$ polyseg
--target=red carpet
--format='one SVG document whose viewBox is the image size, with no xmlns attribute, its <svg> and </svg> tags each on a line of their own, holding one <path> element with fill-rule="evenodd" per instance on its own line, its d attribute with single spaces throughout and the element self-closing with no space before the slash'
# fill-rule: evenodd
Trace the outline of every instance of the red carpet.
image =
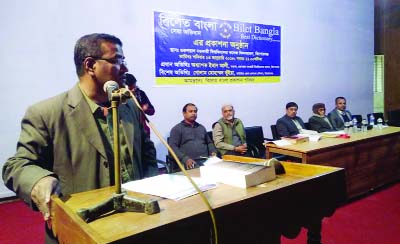
<svg viewBox="0 0 400 244">
<path fill-rule="evenodd" d="M 385 189 L 363 198 L 350 203 L 336 210 L 333 216 L 329 218 L 325 218 L 323 222 L 322 239 L 323 244 L 400 244 L 400 182 Z M 306 243 L 306 230 L 302 229 L 301 234 L 295 239 L 281 238 L 282 244 L 293 244 Z"/>
<path fill-rule="evenodd" d="M 323 244 L 400 244 L 400 182 L 387 188 L 362 199 L 354 201 L 338 209 L 332 217 L 324 219 L 323 223 L 322 240 Z M 28 244 L 44 243 L 44 224 L 41 214 L 31 211 L 25 204 L 20 201 L 0 204 L 0 244 Z M 282 244 L 306 244 L 306 231 L 303 229 L 298 237 L 294 239 L 281 238 Z"/>
<path fill-rule="evenodd" d="M 0 225 L 0 244 L 44 244 L 44 221 L 41 214 L 37 212 L 32 211 L 26 204 L 21 201 L 17 201 L 13 202 L 4 203 L 0 204 L 0 216 L 1 220 Z"/>
</svg>

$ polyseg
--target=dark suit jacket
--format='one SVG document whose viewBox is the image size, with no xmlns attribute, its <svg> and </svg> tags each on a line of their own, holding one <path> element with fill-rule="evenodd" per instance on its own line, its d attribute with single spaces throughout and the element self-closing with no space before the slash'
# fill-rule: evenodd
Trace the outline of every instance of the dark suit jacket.
<svg viewBox="0 0 400 244">
<path fill-rule="evenodd" d="M 287 136 L 292 136 L 298 134 L 299 134 L 299 129 L 298 131 L 297 127 L 293 121 L 289 116 L 285 115 L 276 121 L 276 126 L 278 134 L 280 137 Z M 293 119 L 295 119 L 299 122 L 303 129 L 305 126 L 303 120 L 299 117 L 297 116 Z"/>
<path fill-rule="evenodd" d="M 329 120 L 330 120 L 333 127 L 337 130 L 343 130 L 344 128 L 344 121 L 342 117 L 337 110 L 338 109 L 333 109 L 328 115 Z M 352 116 L 350 112 L 351 111 L 345 110 L 346 116 L 348 117 L 350 121 L 352 120 Z"/>
<path fill-rule="evenodd" d="M 32 206 L 30 194 L 33 186 L 40 179 L 49 175 L 54 175 L 59 179 L 63 195 L 95 189 L 109 185 L 109 178 L 102 181 L 107 183 L 100 186 L 98 170 L 99 165 L 107 164 L 107 157 L 96 122 L 84 97 L 77 84 L 69 91 L 29 107 L 22 121 L 22 128 L 20 138 L 18 142 L 16 154 L 5 163 L 3 170 L 3 178 L 7 187 L 17 193 L 19 197 Z M 127 104 L 121 104 L 119 110 L 121 126 L 129 148 L 129 153 L 133 164 L 137 164 L 141 178 L 147 176 L 157 174 L 156 153 L 153 143 L 145 135 L 143 127 L 139 121 L 139 111 L 130 100 Z"/>
<path fill-rule="evenodd" d="M 310 129 L 319 132 L 334 131 L 335 129 L 323 118 L 314 115 L 309 118 Z"/>
</svg>

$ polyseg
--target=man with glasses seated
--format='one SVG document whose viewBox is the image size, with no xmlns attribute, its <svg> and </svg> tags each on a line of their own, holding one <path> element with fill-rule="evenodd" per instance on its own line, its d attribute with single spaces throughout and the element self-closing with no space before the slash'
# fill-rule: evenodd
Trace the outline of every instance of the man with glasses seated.
<svg viewBox="0 0 400 244">
<path fill-rule="evenodd" d="M 310 129 L 319 132 L 335 131 L 335 130 L 325 113 L 326 111 L 325 104 L 323 103 L 315 103 L 312 108 L 313 114 L 309 119 Z"/>
<path fill-rule="evenodd" d="M 345 122 L 351 122 L 352 118 L 350 111 L 346 110 L 346 99 L 343 97 L 337 97 L 335 100 L 335 109 L 332 110 L 328 115 L 328 117 L 331 123 L 335 130 L 343 130 Z"/>
<path fill-rule="evenodd" d="M 193 103 L 189 103 L 184 106 L 182 110 L 183 120 L 172 128 L 170 133 L 169 144 L 179 159 L 185 166 L 186 169 L 191 169 L 202 165 L 203 162 L 210 156 L 216 156 L 216 149 L 211 139 L 210 139 L 204 126 L 196 122 L 198 109 Z"/>
<path fill-rule="evenodd" d="M 277 120 L 276 124 L 277 132 L 280 138 L 281 137 L 293 136 L 295 135 L 300 134 L 302 129 L 306 129 L 303 121 L 298 115 L 297 117 L 298 105 L 294 102 L 290 102 L 286 104 L 286 114 L 282 117 Z"/>
<path fill-rule="evenodd" d="M 3 168 L 3 179 L 6 186 L 13 191 L 30 206 L 34 209 L 41 211 L 46 221 L 50 219 L 50 194 L 60 194 L 67 196 L 73 193 L 86 191 L 103 187 L 114 185 L 114 160 L 112 142 L 112 131 L 109 118 L 111 111 L 106 115 L 110 106 L 107 93 L 103 89 L 103 85 L 110 80 L 117 82 L 121 88 L 127 70 L 121 40 L 114 36 L 106 34 L 91 34 L 80 37 L 75 46 L 74 59 L 79 82 L 71 89 L 59 95 L 36 104 L 29 107 L 22 121 L 22 128 L 15 155 L 7 160 Z M 120 135 L 121 147 L 121 178 L 123 182 L 139 179 L 158 174 L 155 146 L 146 135 L 140 122 L 140 112 L 131 99 L 125 104 L 121 104 L 119 108 L 121 125 Z M 50 229 L 51 225 L 46 225 L 46 243 L 57 243 Z"/>
</svg>

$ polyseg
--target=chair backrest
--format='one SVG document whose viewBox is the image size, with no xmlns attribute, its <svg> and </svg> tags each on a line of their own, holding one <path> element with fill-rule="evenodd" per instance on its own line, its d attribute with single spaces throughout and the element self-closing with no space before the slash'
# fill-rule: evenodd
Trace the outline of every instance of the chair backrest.
<svg viewBox="0 0 400 244">
<path fill-rule="evenodd" d="M 374 123 L 376 126 L 378 118 L 381 118 L 383 122 L 383 124 L 385 123 L 384 116 L 384 114 L 380 112 L 378 113 L 372 113 L 374 117 Z M 367 114 L 368 125 L 370 122 L 370 117 L 371 113 Z"/>
<path fill-rule="evenodd" d="M 360 115 L 352 115 L 352 119 L 356 118 L 358 124 L 361 124 L 362 122 L 362 116 Z"/>
<path fill-rule="evenodd" d="M 272 136 L 274 140 L 279 140 L 280 138 L 279 134 L 278 136 L 278 132 L 276 126 L 277 125 L 272 125 L 270 126 L 271 130 Z"/>
<path fill-rule="evenodd" d="M 388 118 L 388 124 L 392 126 L 400 126 L 400 109 L 395 110 L 389 111 L 387 112 Z"/>
<path fill-rule="evenodd" d="M 177 163 L 169 152 L 168 150 L 168 154 L 166 156 L 166 160 L 165 164 L 166 164 L 167 173 L 174 173 L 180 171 L 180 169 Z M 167 137 L 167 143 L 169 144 L 170 137 Z"/>
<path fill-rule="evenodd" d="M 213 143 L 213 133 L 212 135 L 213 132 L 212 131 L 208 131 L 207 134 L 207 135 L 210 139 Z"/>
<path fill-rule="evenodd" d="M 249 150 L 253 151 L 251 153 L 253 157 L 261 158 L 265 158 L 265 148 L 264 144 L 263 144 L 265 140 L 262 126 L 254 126 L 250 127 L 245 127 L 246 138 L 246 142 Z"/>
<path fill-rule="evenodd" d="M 304 122 L 305 128 L 305 129 L 310 130 L 311 130 L 311 127 L 309 122 Z"/>
</svg>

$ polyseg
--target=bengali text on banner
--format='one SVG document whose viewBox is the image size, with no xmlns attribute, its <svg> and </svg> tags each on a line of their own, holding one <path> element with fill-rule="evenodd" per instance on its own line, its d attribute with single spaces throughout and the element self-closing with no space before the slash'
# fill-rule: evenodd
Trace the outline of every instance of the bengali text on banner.
<svg viewBox="0 0 400 244">
<path fill-rule="evenodd" d="M 235 84 L 280 82 L 281 32 L 280 26 L 258 24 L 198 17 L 183 15 L 172 13 L 154 12 L 155 38 L 155 76 L 157 85 L 185 85 L 208 84 Z"/>
</svg>

